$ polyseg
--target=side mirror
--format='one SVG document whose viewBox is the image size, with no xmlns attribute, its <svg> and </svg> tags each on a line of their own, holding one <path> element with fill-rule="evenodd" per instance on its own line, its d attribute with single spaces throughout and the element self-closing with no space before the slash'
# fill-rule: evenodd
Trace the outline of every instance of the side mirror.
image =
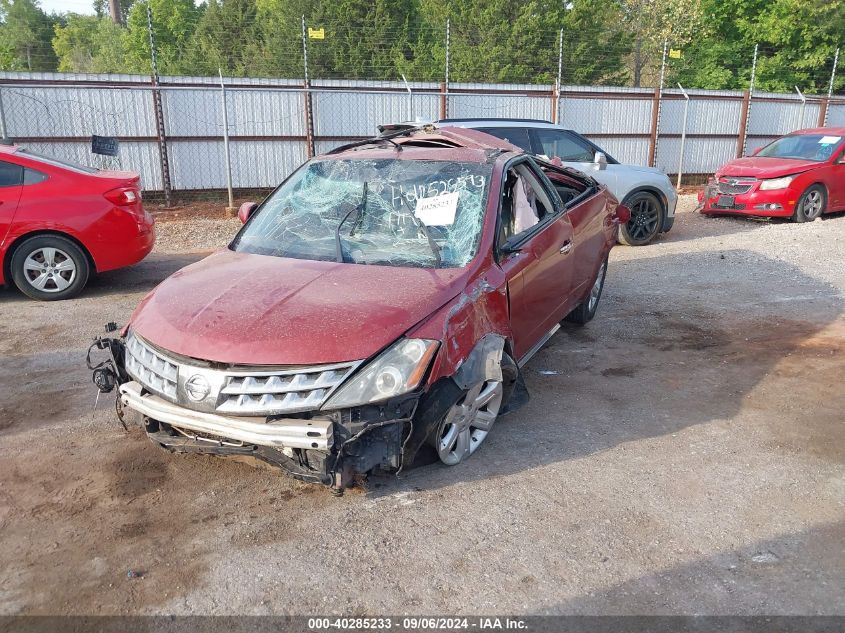
<svg viewBox="0 0 845 633">
<path fill-rule="evenodd" d="M 242 223 L 246 223 L 249 219 L 255 210 L 257 208 L 258 204 L 254 202 L 244 202 L 239 208 L 238 217 Z"/>
<path fill-rule="evenodd" d="M 593 163 L 597 169 L 601 170 L 605 170 L 607 167 L 607 159 L 606 155 L 602 152 L 595 152 Z"/>
<path fill-rule="evenodd" d="M 629 223 L 631 216 L 631 211 L 629 207 L 623 204 L 618 204 L 615 214 L 618 220 L 619 224 L 623 225 Z"/>
</svg>

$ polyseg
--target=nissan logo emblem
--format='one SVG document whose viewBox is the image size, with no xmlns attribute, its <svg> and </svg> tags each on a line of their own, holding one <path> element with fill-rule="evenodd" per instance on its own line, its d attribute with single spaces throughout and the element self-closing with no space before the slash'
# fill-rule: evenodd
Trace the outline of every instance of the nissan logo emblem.
<svg viewBox="0 0 845 633">
<path fill-rule="evenodd" d="M 185 384 L 185 391 L 190 399 L 196 401 L 200 401 L 206 398 L 210 392 L 210 386 L 207 380 L 203 376 L 196 374 L 187 380 Z"/>
</svg>

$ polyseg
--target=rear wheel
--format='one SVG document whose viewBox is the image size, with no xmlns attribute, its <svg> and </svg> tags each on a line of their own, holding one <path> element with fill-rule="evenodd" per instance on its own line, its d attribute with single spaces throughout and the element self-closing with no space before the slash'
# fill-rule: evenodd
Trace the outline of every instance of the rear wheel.
<svg viewBox="0 0 845 633">
<path fill-rule="evenodd" d="M 793 217 L 794 222 L 805 222 L 812 221 L 821 216 L 826 211 L 827 198 L 825 189 L 820 185 L 813 185 L 804 192 L 796 205 Z"/>
<path fill-rule="evenodd" d="M 11 258 L 11 277 L 21 292 L 34 299 L 46 301 L 68 299 L 79 293 L 85 285 L 89 277 L 90 267 L 85 253 L 72 241 L 64 237 L 53 235 L 42 235 L 27 239 L 16 248 Z"/>
<path fill-rule="evenodd" d="M 607 258 L 605 258 L 600 267 L 590 291 L 590 293 L 585 300 L 568 315 L 565 318 L 566 321 L 578 324 L 583 325 L 590 321 L 595 316 L 600 297 L 602 292 L 607 270 Z"/>
<path fill-rule="evenodd" d="M 620 226 L 618 237 L 619 242 L 630 246 L 638 246 L 648 244 L 658 235 L 662 226 L 664 213 L 662 205 L 655 195 L 644 191 L 635 193 L 625 199 L 623 204 L 631 210 L 631 217 L 625 225 Z"/>
</svg>

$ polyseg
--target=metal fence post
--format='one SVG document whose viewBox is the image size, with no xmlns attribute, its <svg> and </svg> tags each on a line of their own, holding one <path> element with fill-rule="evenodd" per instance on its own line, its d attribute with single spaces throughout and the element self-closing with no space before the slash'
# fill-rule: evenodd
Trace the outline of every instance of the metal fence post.
<svg viewBox="0 0 845 633">
<path fill-rule="evenodd" d="M 747 132 L 751 109 L 751 101 L 755 84 L 758 53 L 758 44 L 755 44 L 749 88 L 744 95 L 743 102 L 738 139 L 737 158 L 740 158 L 745 155 L 747 146 Z"/>
<path fill-rule="evenodd" d="M 795 129 L 799 129 L 803 128 L 805 109 L 807 99 L 806 98 L 797 85 L 796 84 L 795 89 L 798 95 L 801 100 L 801 106 L 799 112 L 799 119 L 798 124 Z"/>
<path fill-rule="evenodd" d="M 450 18 L 447 18 L 446 27 L 446 37 L 445 44 L 446 48 L 445 53 L 445 79 L 442 87 L 441 106 L 441 118 L 447 118 L 449 114 L 449 101 L 448 97 L 449 85 L 450 63 Z"/>
<path fill-rule="evenodd" d="M 308 70 L 308 61 L 307 38 L 305 15 L 303 14 L 301 18 L 302 37 L 304 72 L 304 110 L 306 138 L 306 152 L 309 159 L 315 155 L 315 149 L 312 104 L 312 96 Z"/>
<path fill-rule="evenodd" d="M 676 188 L 680 189 L 682 180 L 683 164 L 685 145 L 687 129 L 688 113 L 690 98 L 688 94 L 679 82 L 678 85 L 685 99 L 682 123 L 682 132 L 680 144 L 679 155 L 678 171 L 677 175 Z"/>
<path fill-rule="evenodd" d="M 3 139 L 7 138 L 7 127 L 3 102 L 2 93 L 2 87 L 0 87 L 0 139 Z"/>
<path fill-rule="evenodd" d="M 659 84 L 655 89 L 652 110 L 652 117 L 648 163 L 648 166 L 655 167 L 657 149 L 659 134 L 659 127 L 662 104 L 662 95 L 668 46 L 668 40 L 664 40 Z"/>
<path fill-rule="evenodd" d="M 407 91 L 408 95 L 408 108 L 407 119 L 409 122 L 414 120 L 415 115 L 414 113 L 413 94 L 410 86 L 404 74 L 400 74 Z"/>
<path fill-rule="evenodd" d="M 559 34 L 559 44 L 558 67 L 555 88 L 552 101 L 553 105 L 552 112 L 554 124 L 559 124 L 560 117 L 559 113 L 560 107 L 560 101 L 562 77 L 562 67 L 563 59 L 562 55 L 563 33 L 563 29 L 560 29 Z"/>
<path fill-rule="evenodd" d="M 222 69 L 218 68 L 219 72 L 221 92 L 221 97 L 223 120 L 223 134 L 226 176 L 228 199 L 228 206 L 226 210 L 229 215 L 235 214 L 232 180 L 232 174 L 231 159 L 229 139 L 228 111 L 225 85 L 223 80 Z"/>
<path fill-rule="evenodd" d="M 148 32 L 149 36 L 151 61 L 151 75 L 153 102 L 161 169 L 164 198 L 166 207 L 170 207 L 172 202 L 172 196 L 170 172 L 165 133 L 165 127 L 161 95 L 159 87 L 159 78 L 157 66 L 157 58 L 151 8 L 148 3 L 147 8 Z"/>
<path fill-rule="evenodd" d="M 819 126 L 823 127 L 827 125 L 829 106 L 832 96 L 840 52 L 838 47 L 835 53 L 827 97 L 823 102 L 820 110 L 819 121 Z"/>
</svg>

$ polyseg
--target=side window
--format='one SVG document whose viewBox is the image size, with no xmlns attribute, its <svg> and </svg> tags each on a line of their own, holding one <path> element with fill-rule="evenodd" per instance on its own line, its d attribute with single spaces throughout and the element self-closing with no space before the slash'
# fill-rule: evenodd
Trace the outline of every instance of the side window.
<svg viewBox="0 0 845 633">
<path fill-rule="evenodd" d="M 562 161 L 573 162 L 591 162 L 595 156 L 592 148 L 566 132 L 550 129 L 537 129 L 536 134 L 543 154 L 550 158 L 559 157 Z"/>
<path fill-rule="evenodd" d="M 4 161 L 0 161 L 0 187 L 8 187 L 21 185 L 23 181 L 23 169 L 21 166 L 10 163 Z"/>
<path fill-rule="evenodd" d="M 30 185 L 37 184 L 44 181 L 48 178 L 47 174 L 30 168 L 24 168 L 23 183 L 25 185 Z"/>
<path fill-rule="evenodd" d="M 504 186 L 501 210 L 500 233 L 499 240 L 501 244 L 514 237 L 527 232 L 544 220 L 548 215 L 554 212 L 554 207 L 545 190 L 525 162 L 513 167 L 508 170 Z"/>
<path fill-rule="evenodd" d="M 503 128 L 479 128 L 479 131 L 486 133 L 509 142 L 521 148 L 526 151 L 533 153 L 527 128 Z"/>
</svg>

